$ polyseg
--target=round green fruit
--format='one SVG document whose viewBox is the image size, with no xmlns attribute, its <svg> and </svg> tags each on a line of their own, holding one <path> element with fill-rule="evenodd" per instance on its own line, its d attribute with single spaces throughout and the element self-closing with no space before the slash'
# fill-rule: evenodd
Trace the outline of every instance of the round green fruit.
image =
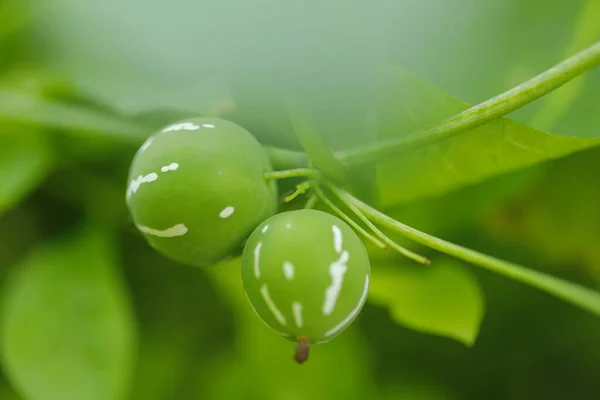
<svg viewBox="0 0 600 400">
<path fill-rule="evenodd" d="M 328 213 L 307 209 L 280 213 L 268 219 L 256 228 L 247 241 L 242 257 L 242 276 L 244 287 L 251 304 L 258 315 L 268 326 L 288 339 L 302 343 L 322 343 L 331 340 L 349 326 L 361 310 L 367 297 L 370 275 L 370 265 L 367 251 L 358 236 L 345 222 Z"/>
<path fill-rule="evenodd" d="M 240 251 L 244 241 L 258 224 L 276 212 L 277 204 L 277 189 L 275 183 L 264 178 L 264 174 L 272 170 L 269 160 L 261 145 L 247 130 L 231 122 L 217 118 L 194 118 L 170 125 L 148 139 L 138 151 L 131 165 L 126 199 L 133 221 L 152 247 L 167 256 L 183 263 L 201 266 L 213 265 Z"/>
</svg>

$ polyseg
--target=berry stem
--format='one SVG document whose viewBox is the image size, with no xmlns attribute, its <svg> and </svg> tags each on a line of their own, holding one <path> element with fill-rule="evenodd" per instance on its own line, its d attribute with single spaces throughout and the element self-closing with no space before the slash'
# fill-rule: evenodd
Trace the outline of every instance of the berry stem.
<svg viewBox="0 0 600 400">
<path fill-rule="evenodd" d="M 315 179 L 319 178 L 320 174 L 317 169 L 307 168 L 299 168 L 287 170 L 266 172 L 264 176 L 266 180 L 275 180 L 291 178 L 302 177 Z"/>
<path fill-rule="evenodd" d="M 525 82 L 509 90 L 453 116 L 433 127 L 404 137 L 379 141 L 373 144 L 339 151 L 335 152 L 335 157 L 347 166 L 375 162 L 395 155 L 404 150 L 433 143 L 482 125 L 518 109 L 550 92 L 600 64 L 600 41 Z"/>
<path fill-rule="evenodd" d="M 306 168 L 309 166 L 309 161 L 308 156 L 305 152 L 289 150 L 270 146 L 263 146 L 263 147 L 275 170 L 284 170 Z"/>
<path fill-rule="evenodd" d="M 387 249 L 386 245 L 359 225 L 351 218 L 346 214 L 329 199 L 320 188 L 317 184 L 313 184 L 313 189 L 317 197 L 350 225 L 356 230 L 378 247 L 382 249 Z"/>
<path fill-rule="evenodd" d="M 310 187 L 310 183 L 308 181 L 304 181 L 296 186 L 296 190 L 290 195 L 284 198 L 284 202 L 286 203 L 291 201 L 308 191 Z"/>
<path fill-rule="evenodd" d="M 308 357 L 309 357 L 310 345 L 307 338 L 300 338 L 297 345 L 294 358 L 295 360 L 298 364 L 302 364 L 307 361 Z"/>
<path fill-rule="evenodd" d="M 333 184 L 324 180 L 323 182 L 333 194 L 337 197 L 366 225 L 386 244 L 403 255 L 412 260 L 425 265 L 430 265 L 431 261 L 425 257 L 415 253 L 399 245 L 391 239 L 371 222 L 359 208 L 351 202 L 347 201 L 343 193 Z"/>
<path fill-rule="evenodd" d="M 313 193 L 308 199 L 304 207 L 306 209 L 310 209 L 314 208 L 319 199 L 317 195 Z"/>
<path fill-rule="evenodd" d="M 520 265 L 495 258 L 473 250 L 468 249 L 417 230 L 399 222 L 361 201 L 343 190 L 339 189 L 347 203 L 352 203 L 374 222 L 417 242 L 449 255 L 536 288 L 590 312 L 600 317 L 600 293 L 578 284 L 570 282 L 533 270 L 528 269 Z"/>
</svg>

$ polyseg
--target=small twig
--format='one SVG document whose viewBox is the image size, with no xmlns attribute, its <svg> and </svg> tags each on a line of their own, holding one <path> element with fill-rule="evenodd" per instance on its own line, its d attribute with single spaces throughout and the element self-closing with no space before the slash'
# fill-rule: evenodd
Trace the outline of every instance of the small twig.
<svg viewBox="0 0 600 400">
<path fill-rule="evenodd" d="M 305 168 L 309 166 L 309 161 L 308 156 L 305 152 L 289 150 L 270 146 L 263 146 L 271 163 L 276 170 L 283 170 L 301 168 Z"/>
<path fill-rule="evenodd" d="M 292 201 L 299 196 L 307 192 L 308 191 L 310 187 L 310 183 L 305 181 L 301 183 L 296 186 L 296 190 L 291 194 L 283 199 L 285 203 Z"/>
<path fill-rule="evenodd" d="M 364 145 L 354 148 L 337 151 L 334 155 L 347 166 L 375 162 L 396 155 L 403 150 L 433 143 L 482 125 L 522 107 L 570 81 L 581 74 L 600 64 L 600 41 L 529 80 L 503 93 L 470 108 L 447 119 L 431 128 L 403 137 L 379 141 L 370 145 Z"/>
<path fill-rule="evenodd" d="M 318 197 L 317 195 L 313 193 L 308 199 L 304 207 L 306 209 L 313 209 L 318 201 Z"/>
<path fill-rule="evenodd" d="M 427 258 L 411 251 L 399 245 L 391 239 L 371 222 L 358 207 L 353 204 L 352 200 L 347 197 L 347 193 L 342 191 L 330 182 L 324 181 L 329 190 L 335 195 L 366 225 L 386 244 L 403 255 L 419 263 L 426 265 L 430 265 L 431 261 Z"/>
<path fill-rule="evenodd" d="M 512 263 L 460 246 L 425 233 L 401 223 L 356 198 L 348 193 L 349 199 L 368 217 L 376 223 L 426 246 L 488 270 L 536 288 L 590 312 L 600 317 L 600 293 L 596 291 L 574 283 L 562 280 L 553 276 Z"/>
<path fill-rule="evenodd" d="M 299 168 L 295 169 L 278 171 L 265 172 L 264 176 L 266 180 L 277 180 L 282 179 L 302 177 L 314 179 L 319 179 L 320 173 L 316 169 L 308 168 Z"/>
<path fill-rule="evenodd" d="M 313 189 L 315 192 L 316 196 L 344 220 L 356 230 L 373 243 L 378 247 L 382 249 L 386 249 L 388 247 L 386 245 L 359 225 L 347 215 L 329 199 L 317 185 L 313 185 Z"/>
</svg>

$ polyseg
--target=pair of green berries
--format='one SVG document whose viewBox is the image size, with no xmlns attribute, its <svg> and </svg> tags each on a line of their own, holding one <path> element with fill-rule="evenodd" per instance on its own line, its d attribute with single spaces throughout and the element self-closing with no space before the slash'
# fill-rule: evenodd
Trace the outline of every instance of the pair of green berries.
<svg viewBox="0 0 600 400">
<path fill-rule="evenodd" d="M 335 337 L 351 324 L 364 305 L 369 287 L 370 265 L 365 247 L 354 231 L 342 220 L 325 212 L 308 209 L 277 213 L 278 193 L 276 182 L 265 178 L 265 174 L 273 170 L 263 147 L 247 130 L 232 122 L 216 118 L 195 118 L 169 126 L 149 138 L 138 151 L 131 166 L 126 200 L 135 225 L 151 246 L 166 256 L 186 264 L 210 266 L 237 255 L 242 248 L 242 279 L 246 293 L 254 310 L 267 325 L 286 338 L 299 343 L 300 354 L 308 350 L 308 343 L 324 343 Z M 301 362 L 308 355 L 298 354 L 296 359 Z"/>
</svg>

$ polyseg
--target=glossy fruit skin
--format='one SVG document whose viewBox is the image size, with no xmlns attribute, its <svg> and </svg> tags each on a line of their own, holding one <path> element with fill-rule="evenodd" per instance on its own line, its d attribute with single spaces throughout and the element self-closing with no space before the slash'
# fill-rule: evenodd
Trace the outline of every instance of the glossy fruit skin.
<svg viewBox="0 0 600 400">
<path fill-rule="evenodd" d="M 307 209 L 280 213 L 266 220 L 256 228 L 247 241 L 242 257 L 242 278 L 245 290 L 251 305 L 264 323 L 283 336 L 293 341 L 306 340 L 310 343 L 324 343 L 334 338 L 350 325 L 361 310 L 367 297 L 370 275 L 370 265 L 367 251 L 358 236 L 345 222 L 330 214 L 320 211 Z"/>
<path fill-rule="evenodd" d="M 264 174 L 272 170 L 269 159 L 259 142 L 245 129 L 232 122 L 217 118 L 193 118 L 171 125 L 149 138 L 139 149 L 131 165 L 126 200 L 134 222 L 151 246 L 166 256 L 183 263 L 198 266 L 213 265 L 241 251 L 243 242 L 258 224 L 276 212 L 278 200 L 276 183 L 264 179 Z"/>
</svg>

